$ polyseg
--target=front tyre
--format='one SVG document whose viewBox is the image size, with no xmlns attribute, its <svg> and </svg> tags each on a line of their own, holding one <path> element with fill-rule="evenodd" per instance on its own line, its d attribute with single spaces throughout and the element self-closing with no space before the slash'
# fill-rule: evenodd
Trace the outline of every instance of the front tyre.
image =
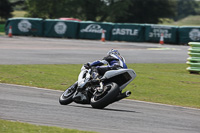
<svg viewBox="0 0 200 133">
<path fill-rule="evenodd" d="M 101 92 L 99 92 L 95 94 L 94 95 L 91 99 L 91 105 L 93 108 L 102 109 L 114 101 L 114 100 L 119 94 L 120 90 L 117 84 L 113 82 L 111 83 L 109 83 L 104 86 L 104 88 L 103 92 L 99 93 Z"/>
<path fill-rule="evenodd" d="M 65 90 L 62 94 L 59 99 L 59 103 L 62 105 L 66 105 L 72 103 L 73 101 L 72 96 L 73 98 L 73 96 L 76 91 L 78 84 L 78 82 L 75 82 L 74 84 Z"/>
</svg>

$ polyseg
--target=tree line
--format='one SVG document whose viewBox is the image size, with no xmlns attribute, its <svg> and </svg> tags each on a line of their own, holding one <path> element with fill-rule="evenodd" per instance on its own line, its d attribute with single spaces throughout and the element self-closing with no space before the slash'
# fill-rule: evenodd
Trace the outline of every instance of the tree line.
<svg viewBox="0 0 200 133">
<path fill-rule="evenodd" d="M 53 19 L 63 17 L 70 17 L 77 18 L 83 20 L 89 21 L 123 23 L 153 23 L 155 24 L 161 22 L 162 18 L 168 18 L 172 19 L 176 21 L 185 17 L 189 15 L 200 15 L 200 2 L 195 0 L 0 0 L 0 18 L 6 19 L 12 17 L 12 13 L 16 5 L 20 5 L 21 9 L 27 11 L 26 17 L 42 18 L 46 19 L 48 18 Z"/>
</svg>

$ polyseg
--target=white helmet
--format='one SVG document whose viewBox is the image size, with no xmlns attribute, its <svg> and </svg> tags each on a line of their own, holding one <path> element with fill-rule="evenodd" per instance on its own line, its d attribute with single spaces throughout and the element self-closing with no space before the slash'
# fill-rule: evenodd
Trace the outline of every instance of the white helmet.
<svg viewBox="0 0 200 133">
<path fill-rule="evenodd" d="M 111 49 L 107 54 L 108 55 L 114 56 L 115 58 L 119 59 L 120 58 L 125 64 L 125 60 L 124 57 L 121 56 L 118 50 Z"/>
<path fill-rule="evenodd" d="M 120 55 L 119 51 L 117 50 L 112 49 L 106 54 L 111 55 L 112 54 L 116 55 Z"/>
</svg>

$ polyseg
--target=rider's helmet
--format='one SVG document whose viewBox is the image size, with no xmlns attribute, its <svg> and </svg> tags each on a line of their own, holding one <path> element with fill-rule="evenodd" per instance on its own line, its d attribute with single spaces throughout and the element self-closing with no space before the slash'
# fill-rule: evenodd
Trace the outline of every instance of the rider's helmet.
<svg viewBox="0 0 200 133">
<path fill-rule="evenodd" d="M 119 51 L 117 50 L 112 49 L 106 54 L 111 55 L 112 54 L 116 55 L 120 55 Z"/>
<path fill-rule="evenodd" d="M 111 49 L 107 54 L 108 55 L 114 55 L 118 57 L 116 58 L 120 58 L 125 64 L 125 59 L 121 56 L 118 50 Z"/>
</svg>

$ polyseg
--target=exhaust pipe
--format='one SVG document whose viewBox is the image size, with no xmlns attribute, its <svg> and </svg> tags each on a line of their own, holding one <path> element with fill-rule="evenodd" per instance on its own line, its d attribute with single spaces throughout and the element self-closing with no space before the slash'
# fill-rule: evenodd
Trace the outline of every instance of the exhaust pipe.
<svg viewBox="0 0 200 133">
<path fill-rule="evenodd" d="M 119 94 L 115 100 L 116 101 L 118 101 L 122 99 L 130 96 L 131 94 L 131 92 L 130 91 L 126 91 L 126 92 Z"/>
<path fill-rule="evenodd" d="M 131 94 L 131 92 L 129 91 L 127 91 L 125 92 L 127 97 L 129 97 Z"/>
</svg>

